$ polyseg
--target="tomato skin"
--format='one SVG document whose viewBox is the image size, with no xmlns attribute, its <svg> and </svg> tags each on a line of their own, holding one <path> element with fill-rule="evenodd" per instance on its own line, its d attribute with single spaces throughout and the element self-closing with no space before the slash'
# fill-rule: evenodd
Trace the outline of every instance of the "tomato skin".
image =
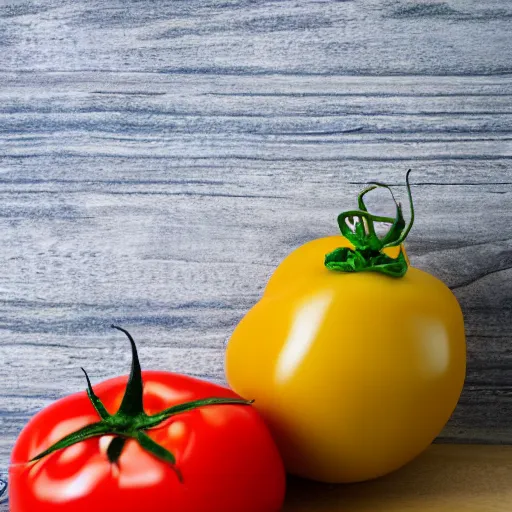
<svg viewBox="0 0 512 512">
<path fill-rule="evenodd" d="M 346 273 L 330 271 L 323 266 L 323 255 L 337 247 L 350 245 L 347 240 L 337 236 L 312 241 L 295 250 L 283 261 L 269 281 L 262 298 L 239 323 L 228 343 L 226 355 L 226 376 L 231 387 L 242 396 L 256 398 L 255 405 L 270 426 L 289 472 L 304 477 L 326 482 L 355 482 L 379 477 L 401 467 L 422 452 L 442 430 L 456 406 L 464 383 L 466 363 L 466 351 L 463 316 L 456 298 L 442 282 L 426 272 L 410 267 L 404 277 L 396 278 L 373 272 Z"/>
<path fill-rule="evenodd" d="M 133 512 L 148 511 L 213 512 L 278 512 L 284 500 L 285 476 L 282 460 L 267 427 L 253 406 L 227 405 L 211 405 L 173 416 L 157 427 L 146 431 L 149 436 L 174 454 L 183 478 L 182 484 L 172 467 L 146 451 L 134 440 L 128 441 L 117 463 L 110 463 L 106 455 L 109 436 L 93 438 L 55 452 L 35 463 L 26 462 L 64 436 L 100 419 L 84 391 L 60 399 L 36 414 L 23 429 L 12 451 L 9 475 L 9 500 L 11 512 Z M 151 415 L 179 403 L 210 397 L 238 397 L 233 391 L 215 384 L 170 372 L 142 371 L 145 412 Z M 124 376 L 108 380 L 94 386 L 94 390 L 112 415 L 119 409 L 128 377 Z"/>
</svg>

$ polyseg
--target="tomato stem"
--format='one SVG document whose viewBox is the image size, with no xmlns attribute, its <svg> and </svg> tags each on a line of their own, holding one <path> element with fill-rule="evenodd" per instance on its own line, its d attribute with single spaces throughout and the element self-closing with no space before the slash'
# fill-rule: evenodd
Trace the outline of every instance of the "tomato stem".
<svg viewBox="0 0 512 512">
<path fill-rule="evenodd" d="M 92 387 L 90 380 L 87 373 L 84 368 L 81 368 L 86 378 L 88 387 L 87 392 L 89 398 L 91 402 L 101 418 L 105 420 L 110 417 L 108 412 L 99 398 L 95 394 Z"/>
<path fill-rule="evenodd" d="M 143 403 L 143 388 L 141 368 L 135 343 L 129 332 L 119 326 L 111 325 L 111 327 L 124 333 L 130 341 L 132 352 L 132 362 L 131 371 L 122 402 L 118 411 L 119 416 L 123 414 L 130 417 L 134 417 L 140 414 L 144 414 Z"/>
<path fill-rule="evenodd" d="M 110 443 L 107 449 L 107 457 L 111 463 L 117 463 L 120 456 L 126 443 L 127 439 L 122 437 L 114 437 Z"/>
<path fill-rule="evenodd" d="M 179 480 L 182 481 L 182 474 L 176 466 L 176 459 L 172 453 L 149 437 L 144 431 L 157 426 L 172 416 L 210 405 L 249 405 L 254 402 L 238 398 L 211 397 L 184 403 L 178 404 L 153 415 L 146 415 L 143 406 L 143 388 L 142 373 L 135 342 L 130 334 L 123 328 L 114 325 L 110 326 L 122 332 L 129 338 L 132 351 L 132 360 L 131 371 L 120 407 L 115 414 L 110 415 L 101 400 L 95 393 L 86 371 L 82 368 L 87 381 L 87 395 L 101 420 L 85 426 L 80 429 L 65 436 L 48 448 L 32 458 L 30 462 L 35 462 L 54 452 L 91 438 L 106 435 L 115 435 L 107 449 L 107 457 L 111 463 L 117 463 L 128 439 L 135 439 L 141 447 L 172 466 Z"/>
<path fill-rule="evenodd" d="M 345 272 L 376 271 L 392 277 L 403 277 L 407 271 L 408 265 L 401 245 L 407 236 L 414 222 L 414 208 L 409 180 L 410 168 L 406 174 L 406 184 L 410 207 L 410 219 L 407 226 L 404 219 L 401 204 L 397 202 L 390 186 L 379 182 L 371 182 L 358 196 L 358 209 L 342 212 L 338 217 L 338 223 L 342 235 L 352 244 L 354 248 L 340 247 L 325 255 L 324 265 L 330 270 Z M 386 188 L 390 193 L 396 208 L 395 218 L 370 214 L 364 202 L 364 195 L 378 188 Z M 374 222 L 390 224 L 392 225 L 383 237 L 378 237 L 375 231 Z M 397 258 L 392 258 L 383 252 L 384 248 L 400 246 L 400 250 Z"/>
</svg>

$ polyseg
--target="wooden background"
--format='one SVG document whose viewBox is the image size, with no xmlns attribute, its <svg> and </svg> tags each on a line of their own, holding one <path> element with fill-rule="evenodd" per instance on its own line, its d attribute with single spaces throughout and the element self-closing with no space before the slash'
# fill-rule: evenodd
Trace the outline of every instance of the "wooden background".
<svg viewBox="0 0 512 512">
<path fill-rule="evenodd" d="M 512 3 L 507 0 L 394 1 L 108 0 L 2 0 L 0 6 L 0 473 L 5 475 L 12 443 L 29 417 L 56 398 L 85 388 L 80 366 L 88 369 L 94 382 L 128 372 L 130 361 L 125 338 L 108 327 L 113 321 L 129 329 L 138 341 L 143 368 L 177 370 L 223 383 L 223 348 L 233 327 L 257 299 L 273 269 L 292 249 L 312 238 L 337 233 L 336 214 L 354 205 L 355 194 L 372 178 L 394 183 L 403 199 L 405 171 L 411 166 L 417 220 L 407 243 L 412 264 L 444 279 L 458 297 L 466 318 L 469 364 L 466 386 L 460 404 L 440 441 L 512 443 L 512 64 Z M 385 211 L 387 198 L 379 196 L 373 205 Z"/>
</svg>

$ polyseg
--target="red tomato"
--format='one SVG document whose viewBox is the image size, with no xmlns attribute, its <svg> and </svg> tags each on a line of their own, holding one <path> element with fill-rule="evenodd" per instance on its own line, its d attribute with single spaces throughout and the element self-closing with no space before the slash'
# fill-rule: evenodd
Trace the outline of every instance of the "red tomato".
<svg viewBox="0 0 512 512">
<path fill-rule="evenodd" d="M 282 461 L 266 426 L 254 408 L 247 404 L 227 403 L 201 406 L 173 415 L 156 426 L 143 431 L 161 448 L 175 458 L 174 464 L 154 455 L 132 437 L 103 434 L 88 438 L 52 452 L 35 461 L 29 461 L 64 437 L 88 425 L 101 421 L 99 413 L 85 391 L 58 400 L 34 416 L 22 431 L 13 449 L 9 477 L 10 512 L 138 512 L 143 511 L 210 512 L 276 512 L 281 509 L 285 490 L 285 475 Z M 142 382 L 140 388 L 144 419 L 179 404 L 212 397 L 241 400 L 239 396 L 227 388 L 183 375 L 160 371 L 139 371 Z M 137 360 L 130 376 L 117 377 L 94 386 L 94 392 L 111 416 L 121 409 L 125 392 L 137 377 Z M 115 450 L 112 442 L 114 438 L 121 442 Z"/>
</svg>

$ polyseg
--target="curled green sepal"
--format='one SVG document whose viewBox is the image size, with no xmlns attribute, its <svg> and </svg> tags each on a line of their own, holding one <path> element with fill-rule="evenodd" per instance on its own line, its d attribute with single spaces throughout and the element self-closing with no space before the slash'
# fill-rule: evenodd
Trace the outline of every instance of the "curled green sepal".
<svg viewBox="0 0 512 512">
<path fill-rule="evenodd" d="M 402 277 L 407 272 L 408 264 L 404 253 L 401 247 L 397 258 L 392 258 L 381 251 L 386 248 L 401 245 L 412 227 L 414 220 L 414 210 L 409 180 L 410 168 L 406 175 L 406 185 L 409 198 L 411 217 L 409 222 L 406 226 L 401 205 L 396 199 L 389 185 L 378 182 L 373 182 L 358 195 L 358 209 L 344 212 L 338 216 L 338 224 L 342 234 L 355 248 L 340 247 L 327 254 L 324 263 L 329 270 L 344 272 L 352 272 L 371 271 L 380 272 L 392 277 Z M 364 201 L 364 195 L 378 188 L 386 188 L 390 192 L 396 207 L 395 218 L 369 214 Z M 385 235 L 380 237 L 376 234 L 374 222 L 390 224 L 391 226 Z"/>
<path fill-rule="evenodd" d="M 131 371 L 120 407 L 115 414 L 110 414 L 99 397 L 95 394 L 88 376 L 82 367 L 87 383 L 87 396 L 101 420 L 87 425 L 76 431 L 65 436 L 48 448 L 32 458 L 30 462 L 35 462 L 54 452 L 91 438 L 107 435 L 114 436 L 107 449 L 106 456 L 111 463 L 117 463 L 125 446 L 127 440 L 132 439 L 138 442 L 142 448 L 156 457 L 171 465 L 179 480 L 182 481 L 182 474 L 176 466 L 176 460 L 173 454 L 148 436 L 145 431 L 158 426 L 170 417 L 202 407 L 213 405 L 249 405 L 254 402 L 237 398 L 211 397 L 178 404 L 153 415 L 146 414 L 143 407 L 143 385 L 142 374 L 135 342 L 131 336 L 126 330 L 113 325 L 112 327 L 126 334 L 131 344 L 132 352 L 132 364 Z"/>
</svg>

